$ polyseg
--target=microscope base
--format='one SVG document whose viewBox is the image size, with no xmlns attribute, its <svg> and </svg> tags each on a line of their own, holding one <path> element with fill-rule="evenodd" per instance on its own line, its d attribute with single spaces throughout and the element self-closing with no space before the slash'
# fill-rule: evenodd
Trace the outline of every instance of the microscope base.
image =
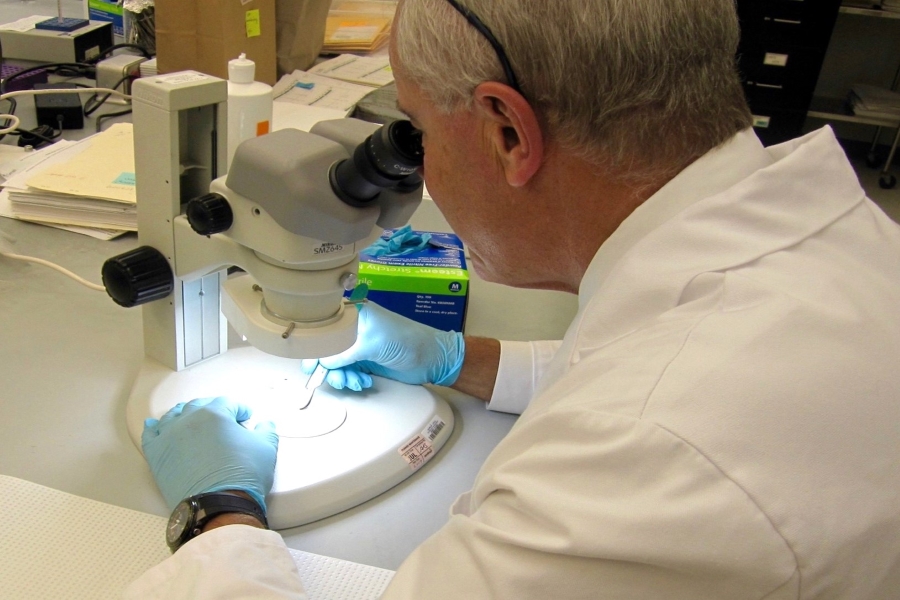
<svg viewBox="0 0 900 600">
<path fill-rule="evenodd" d="M 438 452 L 453 431 L 454 417 L 450 406 L 428 388 L 408 385 L 377 377 L 372 388 L 363 392 L 337 391 L 324 384 L 315 392 L 306 410 L 295 410 L 292 405 L 302 394 L 307 377 L 299 371 L 299 361 L 269 355 L 249 346 L 233 350 L 177 373 L 145 356 L 126 409 L 128 431 L 139 449 L 144 418 L 161 416 L 173 405 L 196 398 L 226 396 L 252 407 L 254 415 L 246 424 L 250 429 L 260 420 L 273 420 L 281 434 L 273 489 L 267 498 L 269 524 L 274 529 L 286 529 L 321 519 L 365 502 L 405 480 Z"/>
</svg>

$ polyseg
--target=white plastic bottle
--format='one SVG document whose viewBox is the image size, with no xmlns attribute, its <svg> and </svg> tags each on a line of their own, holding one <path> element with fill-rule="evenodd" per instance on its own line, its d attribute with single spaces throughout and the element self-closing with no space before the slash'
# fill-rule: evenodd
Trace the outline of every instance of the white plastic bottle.
<svg viewBox="0 0 900 600">
<path fill-rule="evenodd" d="M 270 132 L 273 109 L 273 95 L 271 86 L 264 83 L 255 81 L 255 63 L 242 53 L 237 59 L 230 60 L 228 64 L 228 97 L 227 102 L 228 120 L 227 143 L 227 164 L 229 168 L 237 146 L 243 141 Z"/>
</svg>

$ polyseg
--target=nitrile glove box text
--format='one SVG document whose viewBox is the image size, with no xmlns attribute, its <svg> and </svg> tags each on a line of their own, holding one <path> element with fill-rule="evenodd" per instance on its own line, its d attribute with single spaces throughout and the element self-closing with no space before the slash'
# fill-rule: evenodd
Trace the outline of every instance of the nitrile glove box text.
<svg viewBox="0 0 900 600">
<path fill-rule="evenodd" d="M 469 279 L 462 242 L 456 235 L 436 232 L 416 232 L 430 233 L 432 237 L 424 249 L 400 256 L 386 256 L 376 257 L 360 252 L 359 283 L 364 283 L 369 287 L 368 299 L 392 311 L 424 324 L 446 331 L 463 331 L 467 305 Z"/>
</svg>

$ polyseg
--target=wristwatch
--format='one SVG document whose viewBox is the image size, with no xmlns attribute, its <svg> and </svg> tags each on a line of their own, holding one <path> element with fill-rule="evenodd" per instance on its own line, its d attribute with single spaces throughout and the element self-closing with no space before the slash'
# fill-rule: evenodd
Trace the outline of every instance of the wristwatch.
<svg viewBox="0 0 900 600">
<path fill-rule="evenodd" d="M 264 512 L 257 502 L 236 493 L 224 492 L 210 492 L 192 496 L 181 501 L 174 509 L 169 519 L 166 531 L 166 542 L 173 553 L 188 541 L 199 535 L 208 521 L 217 515 L 225 513 L 238 513 L 250 515 L 258 519 L 268 530 L 268 524 Z"/>
</svg>

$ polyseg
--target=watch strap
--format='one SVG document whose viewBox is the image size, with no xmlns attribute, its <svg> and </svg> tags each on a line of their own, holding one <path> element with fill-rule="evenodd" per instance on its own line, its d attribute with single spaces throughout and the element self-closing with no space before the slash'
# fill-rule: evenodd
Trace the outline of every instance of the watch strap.
<svg viewBox="0 0 900 600">
<path fill-rule="evenodd" d="M 259 520 L 268 528 L 266 516 L 259 504 L 254 499 L 232 492 L 219 491 L 204 493 L 191 497 L 202 511 L 202 515 L 197 514 L 203 521 L 200 526 L 204 525 L 214 516 L 224 513 L 241 513 L 253 516 Z"/>
<path fill-rule="evenodd" d="M 205 493 L 189 497 L 183 501 L 191 505 L 191 521 L 185 526 L 179 539 L 170 545 L 173 552 L 182 546 L 186 542 L 202 533 L 204 527 L 210 520 L 219 515 L 229 513 L 234 513 L 250 515 L 260 521 L 267 530 L 268 524 L 265 513 L 256 501 L 236 493 L 223 491 Z"/>
</svg>

